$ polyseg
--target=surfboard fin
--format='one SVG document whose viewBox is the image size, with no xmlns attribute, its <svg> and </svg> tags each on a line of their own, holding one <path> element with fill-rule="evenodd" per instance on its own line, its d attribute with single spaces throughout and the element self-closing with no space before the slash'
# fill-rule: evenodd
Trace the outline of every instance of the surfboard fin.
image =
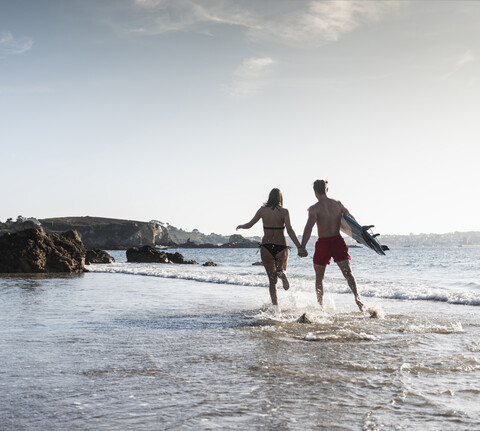
<svg viewBox="0 0 480 431">
<path fill-rule="evenodd" d="M 366 231 L 374 227 L 374 225 L 370 225 L 366 226 L 362 226 L 363 231 Z"/>
<path fill-rule="evenodd" d="M 381 234 L 378 233 L 376 234 L 372 234 L 372 237 L 375 238 Z"/>
</svg>

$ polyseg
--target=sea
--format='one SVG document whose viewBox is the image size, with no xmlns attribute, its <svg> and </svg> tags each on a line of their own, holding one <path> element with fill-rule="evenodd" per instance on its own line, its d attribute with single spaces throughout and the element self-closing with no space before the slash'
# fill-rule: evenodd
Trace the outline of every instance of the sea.
<svg viewBox="0 0 480 431">
<path fill-rule="evenodd" d="M 279 285 L 279 310 L 270 305 L 267 278 L 257 249 L 175 249 L 199 265 L 147 264 L 127 263 L 124 251 L 110 251 L 117 262 L 87 266 L 89 272 L 81 275 L 0 275 L 0 430 L 423 430 L 480 430 L 480 248 L 404 248 L 392 248 L 384 257 L 364 248 L 351 248 L 352 265 L 365 311 L 360 313 L 338 267 L 332 262 L 326 271 L 324 309 L 317 306 L 311 256 L 302 259 L 291 252 L 287 274 L 292 288 L 285 292 Z M 306 312 L 311 323 L 296 322 Z M 209 260 L 218 264 L 214 268 L 201 265 Z"/>
</svg>

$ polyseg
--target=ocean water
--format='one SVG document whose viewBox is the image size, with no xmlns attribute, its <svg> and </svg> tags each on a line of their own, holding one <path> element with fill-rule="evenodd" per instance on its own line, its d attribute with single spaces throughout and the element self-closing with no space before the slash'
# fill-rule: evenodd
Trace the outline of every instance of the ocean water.
<svg viewBox="0 0 480 431">
<path fill-rule="evenodd" d="M 264 267 L 251 265 L 261 259 L 256 250 L 179 250 L 185 257 L 203 263 L 212 259 L 219 266 L 143 264 L 126 263 L 124 252 L 111 252 L 118 262 L 111 265 L 89 265 L 90 272 L 79 276 L 0 276 L 0 430 L 133 430 L 308 429 L 331 430 L 480 430 L 480 248 L 442 248 L 434 249 L 396 248 L 381 257 L 366 249 L 351 249 L 352 266 L 367 312 L 360 313 L 338 268 L 333 263 L 326 271 L 324 311 L 316 306 L 311 256 L 302 260 L 292 254 L 289 264 L 290 291 L 279 290 L 280 312 L 271 309 Z M 295 322 L 306 311 L 313 323 L 303 324 Z"/>
</svg>

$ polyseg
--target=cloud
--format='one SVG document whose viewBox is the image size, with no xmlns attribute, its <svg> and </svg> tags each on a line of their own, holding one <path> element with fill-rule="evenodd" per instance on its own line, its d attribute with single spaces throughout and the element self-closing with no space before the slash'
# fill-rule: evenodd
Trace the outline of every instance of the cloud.
<svg viewBox="0 0 480 431">
<path fill-rule="evenodd" d="M 277 62 L 273 59 L 269 57 L 263 57 L 261 58 L 248 58 L 235 70 L 234 75 L 237 79 L 232 84 L 226 87 L 227 93 L 236 98 L 248 98 L 260 94 L 269 83 L 268 79 L 273 67 Z"/>
<path fill-rule="evenodd" d="M 0 38 L 0 58 L 4 58 L 10 55 L 20 54 L 24 53 L 28 51 L 32 48 L 33 44 L 33 39 L 25 37 L 17 39 L 9 32 L 2 32 Z"/>
<path fill-rule="evenodd" d="M 338 40 L 364 23 L 377 20 L 384 14 L 400 6 L 401 1 L 374 2 L 359 0 L 337 0 L 333 1 L 313 0 L 309 1 L 303 0 L 278 0 L 246 1 L 240 2 L 233 0 L 134 0 L 134 5 L 140 10 L 144 10 L 147 15 L 143 26 L 131 30 L 148 34 L 159 34 L 174 31 L 197 31 L 200 25 L 225 24 L 239 26 L 245 28 L 247 36 L 254 41 L 273 41 L 283 44 L 306 47 L 313 47 Z"/>
<path fill-rule="evenodd" d="M 231 0 L 134 0 L 134 4 L 140 11 L 144 10 L 147 14 L 142 26 L 131 29 L 132 32 L 148 34 L 160 34 L 175 31 L 198 31 L 199 27 L 206 24 L 216 24 L 243 25 L 248 27 L 253 19 L 249 11 L 242 9 Z"/>
<path fill-rule="evenodd" d="M 355 0 L 347 1 L 342 0 L 332 1 L 317 1 L 306 2 L 301 7 L 277 17 L 273 20 L 266 20 L 262 22 L 258 26 L 249 28 L 249 34 L 252 39 L 258 40 L 267 39 L 298 47 L 310 48 L 336 41 L 354 30 L 362 24 L 379 19 L 381 15 L 398 6 L 398 2 L 369 2 Z"/>
<path fill-rule="evenodd" d="M 260 76 L 265 74 L 266 72 L 276 61 L 269 57 L 265 57 L 263 58 L 250 58 L 245 60 L 240 67 L 236 70 L 235 75 L 245 78 L 256 78 Z"/>
<path fill-rule="evenodd" d="M 358 0 L 244 0 L 240 2 L 236 0 L 132 0 L 137 18 L 136 25 L 129 30 L 136 33 L 157 35 L 169 32 L 194 32 L 215 34 L 215 26 L 228 25 L 243 28 L 246 38 L 255 43 L 266 45 L 278 44 L 295 48 L 308 49 L 337 41 L 360 26 L 377 20 L 394 9 L 400 7 L 401 1 L 391 1 L 386 2 Z M 246 59 L 234 73 L 233 83 L 224 88 L 231 96 L 244 98 L 259 95 L 271 82 L 270 74 L 276 61 L 269 57 Z"/>
<path fill-rule="evenodd" d="M 463 67 L 465 65 L 475 60 L 475 58 L 471 50 L 468 50 L 461 55 L 460 55 L 458 59 L 457 58 L 456 66 L 458 69 Z"/>
<path fill-rule="evenodd" d="M 462 70 L 466 68 L 467 65 L 477 60 L 476 59 L 472 51 L 468 49 L 461 54 L 454 58 L 449 58 L 447 69 L 451 69 L 440 78 L 444 79 L 448 79 Z"/>
</svg>

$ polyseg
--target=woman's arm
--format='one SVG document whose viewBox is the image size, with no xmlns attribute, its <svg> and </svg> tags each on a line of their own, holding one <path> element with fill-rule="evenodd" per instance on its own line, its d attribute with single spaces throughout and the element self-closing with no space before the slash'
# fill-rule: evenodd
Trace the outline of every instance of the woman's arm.
<svg viewBox="0 0 480 431">
<path fill-rule="evenodd" d="M 253 226 L 260 220 L 261 216 L 261 209 L 263 208 L 260 208 L 250 222 L 247 223 L 242 225 L 238 225 L 236 229 L 236 230 L 243 229 L 249 229 Z"/>
<path fill-rule="evenodd" d="M 310 207 L 309 210 L 308 218 L 305 226 L 302 238 L 302 247 L 305 248 L 308 241 L 310 239 L 312 230 L 316 222 L 316 215 L 314 211 L 313 212 L 312 207 Z"/>
<path fill-rule="evenodd" d="M 289 213 L 287 209 L 285 209 L 285 216 L 284 221 L 287 232 L 289 236 L 297 248 L 297 249 L 301 248 L 300 242 L 299 242 L 295 233 L 291 225 Z"/>
</svg>

